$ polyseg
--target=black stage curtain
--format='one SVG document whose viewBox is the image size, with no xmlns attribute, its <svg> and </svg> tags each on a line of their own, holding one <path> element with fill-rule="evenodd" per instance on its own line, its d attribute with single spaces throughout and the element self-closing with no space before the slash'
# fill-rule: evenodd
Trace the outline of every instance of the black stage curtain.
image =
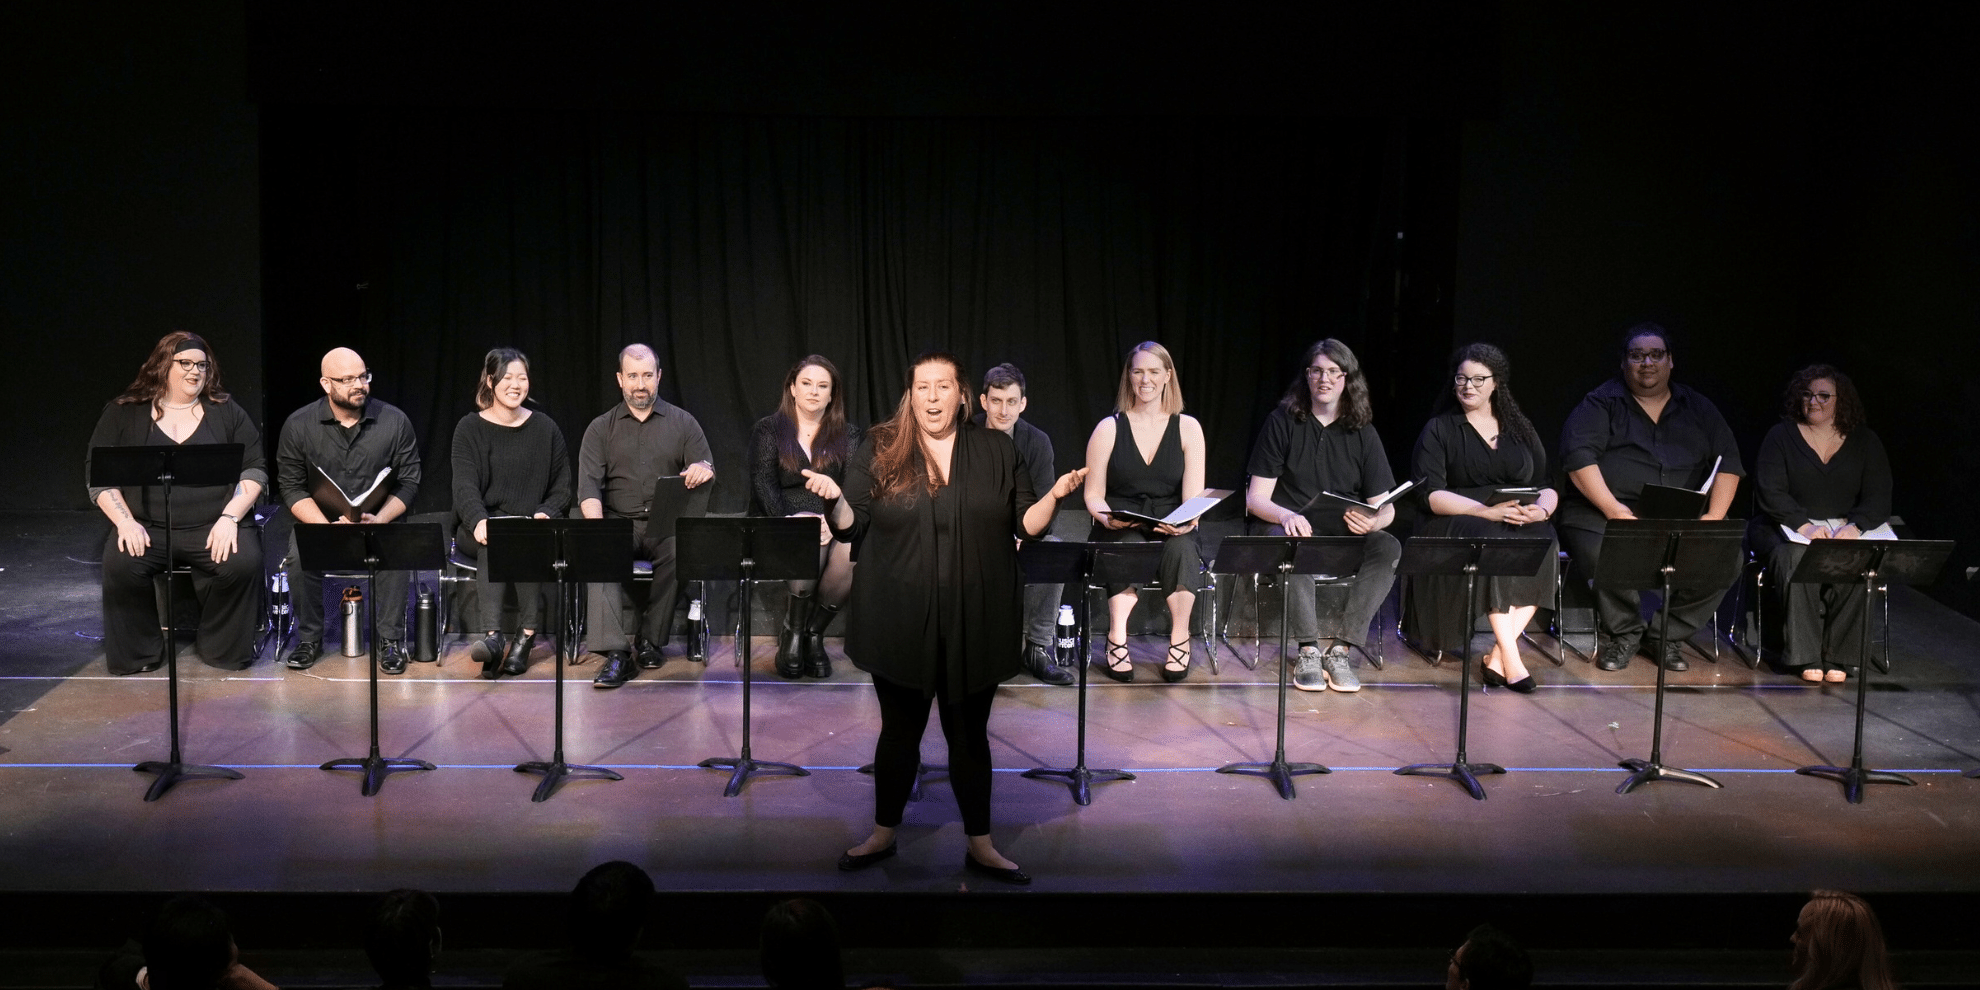
<svg viewBox="0 0 1980 990">
<path fill-rule="evenodd" d="M 423 439 L 427 479 L 417 508 L 445 509 L 452 425 L 469 410 L 479 360 L 491 345 L 516 345 L 532 357 L 533 398 L 563 427 L 574 451 L 586 422 L 620 398 L 610 376 L 619 347 L 644 340 L 661 356 L 663 395 L 694 413 L 709 433 L 718 460 L 717 510 L 740 510 L 746 502 L 745 445 L 751 422 L 774 409 L 783 373 L 805 353 L 824 353 L 842 368 L 853 420 L 869 424 L 892 415 L 912 356 L 929 347 L 955 351 L 974 376 L 1001 360 L 1016 362 L 1030 379 L 1029 419 L 1052 435 L 1062 471 L 1078 465 L 1092 425 L 1109 412 L 1126 348 L 1152 338 L 1172 349 L 1186 400 L 1209 436 L 1209 484 L 1239 488 L 1253 436 L 1309 342 L 1330 334 L 1350 341 L 1379 376 L 1403 332 L 1397 307 L 1408 121 L 1372 119 L 1086 118 L 805 118 L 266 106 L 263 114 L 269 443 L 289 411 L 317 396 L 317 358 L 334 345 L 356 346 L 376 372 L 375 394 L 408 410 Z M 1393 455 L 1405 459 L 1418 418 L 1379 417 Z M 1448 326 L 1431 335 L 1437 356 L 1448 343 Z"/>
</svg>

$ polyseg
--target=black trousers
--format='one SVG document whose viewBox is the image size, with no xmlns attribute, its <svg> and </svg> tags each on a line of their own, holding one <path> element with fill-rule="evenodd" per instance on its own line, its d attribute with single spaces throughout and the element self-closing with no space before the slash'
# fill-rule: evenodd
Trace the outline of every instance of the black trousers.
<svg viewBox="0 0 1980 990">
<path fill-rule="evenodd" d="M 644 606 L 639 606 L 631 582 L 587 584 L 586 629 L 585 649 L 590 652 L 631 651 L 635 636 L 656 647 L 664 645 L 669 638 L 679 591 L 675 561 L 676 539 L 671 536 L 650 543 L 646 538 L 646 520 L 636 519 L 634 523 L 635 553 L 652 564 L 651 580 Z"/>
<path fill-rule="evenodd" d="M 1641 640 L 1647 633 L 1654 636 L 1657 631 L 1641 615 L 1641 592 L 1594 590 L 1598 632 L 1614 640 Z M 1677 590 L 1672 593 L 1669 612 L 1669 634 L 1673 642 L 1680 642 L 1711 622 L 1721 600 L 1728 588 L 1705 590 Z M 1570 579 L 1591 588 L 1603 540 L 1600 532 L 1563 525 L 1556 532 L 1561 544 L 1571 556 Z"/>
<path fill-rule="evenodd" d="M 931 701 L 923 692 L 874 676 L 874 683 L 881 710 L 881 729 L 874 756 L 875 824 L 887 828 L 899 827 L 921 761 L 920 744 L 927 724 Z M 989 835 L 992 772 L 987 723 L 996 688 L 992 686 L 952 702 L 941 687 L 933 700 L 939 710 L 941 726 L 948 743 L 949 779 L 961 813 L 966 836 Z"/>
<path fill-rule="evenodd" d="M 191 568 L 194 592 L 202 610 L 195 648 L 208 665 L 230 669 L 242 669 L 252 662 L 263 560 L 259 528 L 240 527 L 237 551 L 224 562 L 215 562 L 204 546 L 210 527 L 177 529 L 173 534 L 173 562 Z M 152 579 L 167 569 L 162 527 L 146 526 L 151 543 L 145 555 L 136 558 L 119 549 L 114 528 L 104 544 L 102 574 L 103 643 L 109 670 L 114 674 L 128 674 L 162 658 L 164 643 Z"/>
<path fill-rule="evenodd" d="M 292 605 L 297 624 L 297 640 L 302 643 L 322 643 L 324 631 L 322 573 L 301 570 L 299 546 L 292 534 L 287 574 L 290 584 Z M 403 641 L 406 637 L 406 605 L 411 571 L 381 571 L 377 576 L 376 586 L 367 590 L 371 597 L 370 606 L 375 611 L 376 635 L 384 640 Z"/>
<path fill-rule="evenodd" d="M 456 534 L 455 545 L 477 561 L 475 584 L 480 623 L 472 629 L 478 633 L 499 631 L 518 635 L 523 629 L 540 631 L 544 628 L 542 620 L 542 602 L 547 589 L 554 589 L 554 584 L 527 582 L 507 583 L 491 581 L 482 557 L 483 546 L 475 541 L 470 531 Z M 501 626 L 505 591 L 514 588 L 517 604 L 517 629 L 503 630 Z"/>
<path fill-rule="evenodd" d="M 1788 582 L 1808 547 L 1784 540 L 1768 554 L 1769 603 L 1784 613 L 1786 665 L 1797 666 L 1818 665 L 1824 667 L 1862 664 L 1862 624 L 1868 620 L 1868 595 L 1861 584 L 1821 584 Z"/>
</svg>

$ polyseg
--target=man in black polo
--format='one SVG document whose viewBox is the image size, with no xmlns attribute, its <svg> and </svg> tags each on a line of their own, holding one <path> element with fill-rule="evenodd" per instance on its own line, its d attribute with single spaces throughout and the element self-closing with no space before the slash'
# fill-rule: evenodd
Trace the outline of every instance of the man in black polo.
<svg viewBox="0 0 1980 990">
<path fill-rule="evenodd" d="M 661 374 L 654 352 L 644 344 L 633 344 L 620 351 L 616 378 L 625 401 L 593 420 L 586 429 L 580 446 L 577 490 L 580 512 L 586 518 L 632 518 L 636 551 L 652 563 L 650 591 L 643 613 L 635 614 L 628 584 L 591 584 L 587 612 L 587 648 L 606 658 L 592 685 L 596 688 L 614 689 L 636 676 L 634 656 L 639 668 L 656 669 L 665 661 L 661 649 L 669 636 L 678 589 L 675 571 L 673 534 L 647 534 L 646 521 L 657 478 L 679 474 L 691 490 L 715 478 L 707 437 L 693 416 L 657 396 Z"/>
<path fill-rule="evenodd" d="M 319 374 L 325 397 L 294 412 L 283 425 L 277 453 L 277 492 L 298 523 L 390 522 L 404 514 L 417 493 L 421 475 L 419 451 L 411 422 L 401 410 L 370 395 L 371 374 L 356 351 L 340 347 L 324 355 Z M 410 574 L 405 571 L 382 571 L 371 591 L 379 641 L 371 651 L 381 671 L 396 675 L 405 672 L 405 603 Z M 285 662 L 290 669 L 305 670 L 321 657 L 324 624 L 320 573 L 301 570 L 297 545 L 293 536 L 287 566 L 298 633 L 298 643 Z M 383 469 L 390 468 L 382 483 L 390 494 L 378 509 L 355 520 L 329 517 L 310 495 L 321 470 L 347 494 L 366 492 Z"/>
<path fill-rule="evenodd" d="M 1715 406 L 1696 391 L 1669 381 L 1674 364 L 1669 333 L 1656 323 L 1643 323 L 1625 332 L 1621 374 L 1587 394 L 1564 424 L 1561 459 L 1569 480 L 1556 522 L 1561 543 L 1571 556 L 1574 580 L 1593 581 L 1607 519 L 1636 519 L 1634 508 L 1646 485 L 1658 484 L 1699 489 L 1718 460 L 1703 520 L 1724 519 L 1744 471 L 1732 432 Z M 1687 669 L 1678 646 L 1698 628 L 1709 621 L 1726 589 L 1672 592 L 1669 642 L 1646 641 L 1639 592 L 1598 590 L 1595 594 L 1600 649 L 1596 665 L 1603 670 L 1622 670 L 1639 648 L 1670 670 Z"/>
<path fill-rule="evenodd" d="M 1004 363 L 987 371 L 983 387 L 983 412 L 975 416 L 976 422 L 1007 433 L 1012 439 L 1030 475 L 1034 492 L 1048 492 L 1056 482 L 1055 453 L 1049 437 L 1041 430 L 1020 418 L 1028 404 L 1024 375 L 1015 365 Z M 1062 686 L 1075 684 L 1075 674 L 1055 664 L 1053 649 L 1057 611 L 1063 596 L 1063 584 L 1027 584 L 1024 593 L 1025 639 L 1024 669 L 1041 682 Z"/>
</svg>

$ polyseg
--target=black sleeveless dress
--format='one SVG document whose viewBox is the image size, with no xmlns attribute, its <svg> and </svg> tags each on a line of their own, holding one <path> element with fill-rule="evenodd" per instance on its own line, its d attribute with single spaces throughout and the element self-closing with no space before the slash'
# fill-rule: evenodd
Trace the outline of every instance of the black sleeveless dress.
<svg viewBox="0 0 1980 990">
<path fill-rule="evenodd" d="M 1116 412 L 1116 437 L 1107 467 L 1106 501 L 1109 507 L 1161 518 L 1182 505 L 1181 487 L 1186 463 L 1180 435 L 1180 414 L 1171 414 L 1152 461 L 1143 462 L 1126 415 Z M 1090 542 L 1130 542 L 1161 541 L 1165 544 L 1158 580 L 1164 594 L 1180 589 L 1196 592 L 1207 586 L 1196 529 L 1180 536 L 1164 537 L 1142 527 L 1111 530 L 1096 522 L 1090 531 Z M 1121 594 L 1129 585 L 1108 585 L 1108 595 Z"/>
</svg>

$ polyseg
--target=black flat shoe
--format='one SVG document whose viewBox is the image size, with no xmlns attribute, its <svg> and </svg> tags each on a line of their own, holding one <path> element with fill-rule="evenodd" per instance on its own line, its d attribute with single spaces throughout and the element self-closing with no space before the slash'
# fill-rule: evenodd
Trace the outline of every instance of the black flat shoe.
<svg viewBox="0 0 1980 990">
<path fill-rule="evenodd" d="M 1108 677 L 1119 682 L 1133 682 L 1134 672 L 1125 642 L 1117 644 L 1109 640 L 1106 644 L 1103 669 Z M 1116 662 L 1122 666 L 1116 667 Z"/>
<path fill-rule="evenodd" d="M 483 679 L 497 679 L 498 669 L 505 652 L 505 644 L 502 636 L 498 633 L 492 633 L 474 644 L 470 650 L 470 658 L 480 664 L 482 668 L 479 675 Z"/>
<path fill-rule="evenodd" d="M 836 865 L 839 870 L 848 872 L 861 870 L 895 856 L 897 852 L 897 842 L 893 842 L 882 849 L 874 852 L 855 855 L 849 852 L 842 854 Z"/>
<path fill-rule="evenodd" d="M 1531 673 L 1517 681 L 1504 682 L 1504 678 L 1499 678 L 1509 690 L 1522 694 L 1531 694 L 1537 687 L 1537 683 Z"/>
<path fill-rule="evenodd" d="M 1031 884 L 1032 878 L 1020 869 L 1014 868 L 1000 868 L 982 864 L 966 851 L 964 865 L 966 871 L 1005 883 L 1022 886 Z"/>
<path fill-rule="evenodd" d="M 1507 679 L 1501 674 L 1481 662 L 1481 680 L 1487 687 L 1504 687 L 1508 685 Z"/>
</svg>

